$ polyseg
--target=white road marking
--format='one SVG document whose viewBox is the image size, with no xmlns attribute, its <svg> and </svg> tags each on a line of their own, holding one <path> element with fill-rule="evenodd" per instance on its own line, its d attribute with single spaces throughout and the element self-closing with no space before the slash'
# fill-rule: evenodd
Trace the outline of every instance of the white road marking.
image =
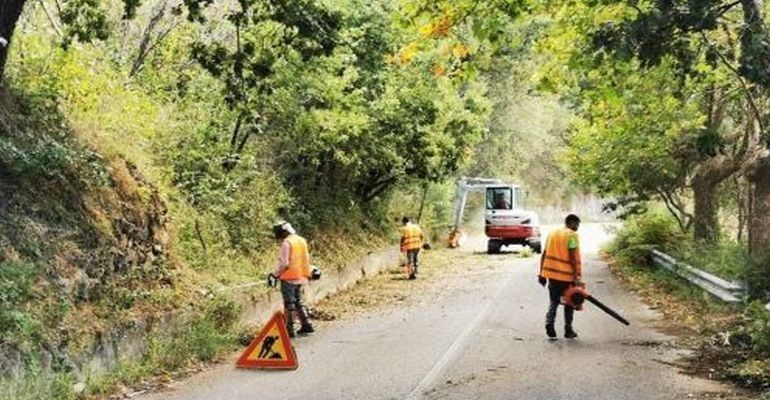
<svg viewBox="0 0 770 400">
<path fill-rule="evenodd" d="M 422 398 L 425 391 L 431 387 L 450 362 L 455 358 L 457 354 L 465 345 L 471 335 L 488 314 L 515 275 L 511 273 L 502 286 L 500 286 L 493 297 L 487 299 L 486 303 L 476 317 L 456 339 L 439 360 L 435 363 L 431 369 L 414 389 L 405 398 L 405 400 L 418 400 Z"/>
</svg>

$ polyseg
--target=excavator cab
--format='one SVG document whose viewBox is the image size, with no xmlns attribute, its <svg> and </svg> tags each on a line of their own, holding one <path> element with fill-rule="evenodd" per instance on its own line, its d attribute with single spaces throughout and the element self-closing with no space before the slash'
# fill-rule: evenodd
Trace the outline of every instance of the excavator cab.
<svg viewBox="0 0 770 400">
<path fill-rule="evenodd" d="M 521 245 L 530 247 L 536 253 L 541 253 L 539 222 L 537 214 L 523 209 L 524 199 L 524 191 L 520 186 L 507 184 L 505 185 L 491 185 L 486 187 L 485 233 L 488 238 L 487 247 L 487 252 L 491 254 L 498 253 L 504 245 Z"/>
</svg>

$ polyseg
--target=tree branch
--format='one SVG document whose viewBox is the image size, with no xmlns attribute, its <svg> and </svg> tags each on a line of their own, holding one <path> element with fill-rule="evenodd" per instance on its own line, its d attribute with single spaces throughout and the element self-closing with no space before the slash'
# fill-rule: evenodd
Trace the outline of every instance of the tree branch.
<svg viewBox="0 0 770 400">
<path fill-rule="evenodd" d="M 764 132 L 764 128 L 762 120 L 762 114 L 758 106 L 750 88 L 743 78 L 738 69 L 733 66 L 716 46 L 712 43 L 710 41 L 703 31 L 701 32 L 702 38 L 709 47 L 712 48 L 724 65 L 733 72 L 743 88 L 752 109 L 756 116 L 758 122 L 760 126 L 760 130 Z"/>
<path fill-rule="evenodd" d="M 45 5 L 45 0 L 39 0 L 39 2 L 51 25 L 55 31 L 56 33 L 60 38 L 63 37 L 63 33 L 53 17 L 46 4 Z"/>
<path fill-rule="evenodd" d="M 731 3 L 724 5 L 720 7 L 715 10 L 715 18 L 719 18 L 721 17 L 730 10 L 736 6 L 741 4 L 741 0 L 738 0 Z"/>
<path fill-rule="evenodd" d="M 391 176 L 376 183 L 368 186 L 364 193 L 364 202 L 368 203 L 384 191 L 390 185 L 396 181 L 396 178 Z"/>
<path fill-rule="evenodd" d="M 147 57 L 152 53 L 159 43 L 162 43 L 169 34 L 181 24 L 181 20 L 178 20 L 165 29 L 160 32 L 153 40 L 152 33 L 161 22 L 165 15 L 168 7 L 168 0 L 164 0 L 150 20 L 142 35 L 139 50 L 129 73 L 129 77 L 132 77 L 140 71 L 145 62 Z"/>
<path fill-rule="evenodd" d="M 667 192 L 661 189 L 656 189 L 656 190 L 663 200 L 666 207 L 675 218 L 682 231 L 686 232 L 689 228 L 691 224 L 692 216 L 691 214 L 687 213 L 680 201 L 676 201 L 673 194 Z"/>
</svg>

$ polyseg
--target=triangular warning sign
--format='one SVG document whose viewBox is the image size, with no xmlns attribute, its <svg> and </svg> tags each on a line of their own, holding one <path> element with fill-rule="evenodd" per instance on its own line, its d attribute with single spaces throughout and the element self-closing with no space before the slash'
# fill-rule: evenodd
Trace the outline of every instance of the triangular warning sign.
<svg viewBox="0 0 770 400">
<path fill-rule="evenodd" d="M 278 311 L 274 315 L 255 338 L 237 361 L 236 366 L 240 368 L 265 369 L 296 369 L 298 365 L 296 354 L 289 338 L 283 313 Z"/>
</svg>

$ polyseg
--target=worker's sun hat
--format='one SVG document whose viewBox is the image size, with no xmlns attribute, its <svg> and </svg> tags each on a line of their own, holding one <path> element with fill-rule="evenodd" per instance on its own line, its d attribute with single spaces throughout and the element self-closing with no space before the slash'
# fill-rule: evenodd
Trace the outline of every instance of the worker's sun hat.
<svg viewBox="0 0 770 400">
<path fill-rule="evenodd" d="M 274 223 L 272 228 L 274 233 L 276 237 L 280 238 L 284 232 L 291 234 L 295 234 L 296 232 L 292 225 L 288 222 L 284 220 L 279 220 Z"/>
</svg>

